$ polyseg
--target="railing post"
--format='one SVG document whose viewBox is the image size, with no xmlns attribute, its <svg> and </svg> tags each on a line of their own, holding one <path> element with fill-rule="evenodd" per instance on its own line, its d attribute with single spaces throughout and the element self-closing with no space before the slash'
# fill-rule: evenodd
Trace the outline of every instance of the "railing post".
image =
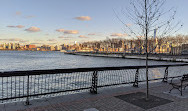
<svg viewBox="0 0 188 111">
<path fill-rule="evenodd" d="M 28 105 L 30 105 L 29 98 L 29 74 L 27 77 L 27 96 L 25 104 Z"/>
<path fill-rule="evenodd" d="M 139 69 L 137 69 L 135 75 L 135 81 L 133 85 L 133 87 L 138 87 L 138 79 Z"/>
<path fill-rule="evenodd" d="M 98 71 L 94 71 L 92 77 L 92 87 L 91 85 L 90 93 L 97 94 L 97 88 L 98 76 L 97 75 Z"/>
<path fill-rule="evenodd" d="M 168 80 L 168 67 L 166 67 L 164 76 L 163 81 L 163 82 L 167 82 Z"/>
</svg>

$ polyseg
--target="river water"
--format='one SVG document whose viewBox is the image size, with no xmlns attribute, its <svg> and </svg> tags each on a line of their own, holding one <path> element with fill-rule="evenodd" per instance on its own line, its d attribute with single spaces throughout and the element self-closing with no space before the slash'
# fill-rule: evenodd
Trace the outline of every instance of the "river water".
<svg viewBox="0 0 188 111">
<path fill-rule="evenodd" d="M 74 68 L 94 67 L 100 67 L 119 66 L 128 66 L 145 65 L 145 60 L 130 59 L 116 58 L 93 57 L 87 56 L 71 55 L 65 54 L 61 52 L 57 52 L 53 51 L 52 52 L 32 51 L 0 51 L 0 63 L 1 63 L 0 67 L 0 71 L 11 71 L 26 70 L 30 70 L 49 69 L 55 69 Z M 149 61 L 149 65 L 169 64 L 174 64 L 176 63 L 161 61 Z"/>
<path fill-rule="evenodd" d="M 120 66 L 132 66 L 145 65 L 145 60 L 131 59 L 115 58 L 95 57 L 87 56 L 71 55 L 65 54 L 61 52 L 45 52 L 35 51 L 37 52 L 31 51 L 0 51 L 0 72 L 9 71 L 37 70 L 42 69 L 58 69 L 73 68 L 96 67 Z M 92 81 L 92 76 L 93 72 L 80 72 L 76 73 L 71 73 L 53 74 L 49 74 L 29 76 L 29 95 L 36 94 L 50 93 L 53 92 L 64 91 L 81 88 L 87 88 L 91 86 Z M 0 99 L 7 98 L 24 96 L 28 93 L 27 88 L 28 80 L 27 76 L 22 76 L 16 77 L 0 77 Z M 98 86 L 102 86 L 120 83 L 130 83 L 135 81 L 135 77 L 136 71 L 135 69 L 128 69 L 126 70 L 104 71 L 98 71 Z M 149 71 L 149 79 L 164 78 L 165 67 L 162 68 L 151 68 L 147 71 Z M 175 76 L 182 75 L 188 72 L 187 65 L 182 67 L 169 67 L 168 70 L 169 76 Z M 149 61 L 149 65 L 177 64 L 175 62 L 155 61 Z M 145 73 L 145 69 L 139 69 L 138 81 L 146 80 Z M 79 91 L 63 93 L 59 94 L 70 94 L 82 91 L 89 91 L 87 90 L 79 90 Z M 15 101 L 21 101 L 26 99 L 24 98 L 22 100 L 18 99 Z M 13 102 L 8 100 L 9 101 L 1 101 L 4 102 Z M 41 98 L 37 96 L 32 98 Z M 49 95 L 52 96 L 54 95 Z M 44 96 L 47 97 L 49 96 Z"/>
</svg>

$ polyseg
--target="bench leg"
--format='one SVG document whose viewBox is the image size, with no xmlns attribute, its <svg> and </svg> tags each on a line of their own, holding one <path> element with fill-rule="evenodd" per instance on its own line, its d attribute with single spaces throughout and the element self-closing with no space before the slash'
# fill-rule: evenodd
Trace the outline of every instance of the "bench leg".
<svg viewBox="0 0 188 111">
<path fill-rule="evenodd" d="M 174 87 L 170 89 L 169 93 L 171 93 L 171 92 L 174 88 Z"/>
</svg>

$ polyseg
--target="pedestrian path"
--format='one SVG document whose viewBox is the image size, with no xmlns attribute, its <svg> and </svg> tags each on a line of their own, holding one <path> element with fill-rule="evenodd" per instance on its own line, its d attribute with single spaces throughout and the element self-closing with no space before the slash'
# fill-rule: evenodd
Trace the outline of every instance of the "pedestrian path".
<svg viewBox="0 0 188 111">
<path fill-rule="evenodd" d="M 49 98 L 45 98 L 37 100 L 33 100 L 31 101 L 31 105 L 25 106 L 23 102 L 0 105 L 0 107 L 1 111 L 146 111 L 144 110 L 151 111 L 187 111 L 188 109 L 188 86 L 183 92 L 183 96 L 180 96 L 180 94 L 177 90 L 173 90 L 170 95 L 168 92 L 171 87 L 168 83 L 156 82 L 154 83 L 150 83 L 149 94 L 150 94 L 149 99 L 150 102 L 145 102 L 145 93 L 146 89 L 145 84 L 143 84 L 139 85 L 139 88 L 137 88 L 130 86 L 111 87 L 107 88 L 100 89 L 98 90 L 98 94 L 90 94 L 89 91 L 87 92 L 80 93 Z"/>
</svg>

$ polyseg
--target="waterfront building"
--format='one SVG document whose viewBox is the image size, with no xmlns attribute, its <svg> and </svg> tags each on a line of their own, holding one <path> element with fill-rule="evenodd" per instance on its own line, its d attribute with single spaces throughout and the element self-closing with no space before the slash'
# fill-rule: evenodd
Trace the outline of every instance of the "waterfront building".
<svg viewBox="0 0 188 111">
<path fill-rule="evenodd" d="M 0 46 L 0 50 L 3 50 L 3 46 Z"/>
<path fill-rule="evenodd" d="M 3 43 L 3 49 L 6 49 L 6 43 Z"/>
<path fill-rule="evenodd" d="M 56 45 L 55 48 L 56 51 L 59 51 L 60 50 L 60 46 Z"/>
<path fill-rule="evenodd" d="M 54 51 L 55 49 L 55 47 L 54 46 L 50 46 L 50 51 Z"/>
<path fill-rule="evenodd" d="M 11 50 L 11 43 L 8 43 L 8 49 Z"/>
<path fill-rule="evenodd" d="M 36 45 L 26 45 L 27 50 L 28 49 L 32 49 L 36 48 Z"/>
<path fill-rule="evenodd" d="M 11 49 L 15 50 L 16 49 L 16 45 L 17 44 L 13 43 L 12 42 Z"/>
</svg>

